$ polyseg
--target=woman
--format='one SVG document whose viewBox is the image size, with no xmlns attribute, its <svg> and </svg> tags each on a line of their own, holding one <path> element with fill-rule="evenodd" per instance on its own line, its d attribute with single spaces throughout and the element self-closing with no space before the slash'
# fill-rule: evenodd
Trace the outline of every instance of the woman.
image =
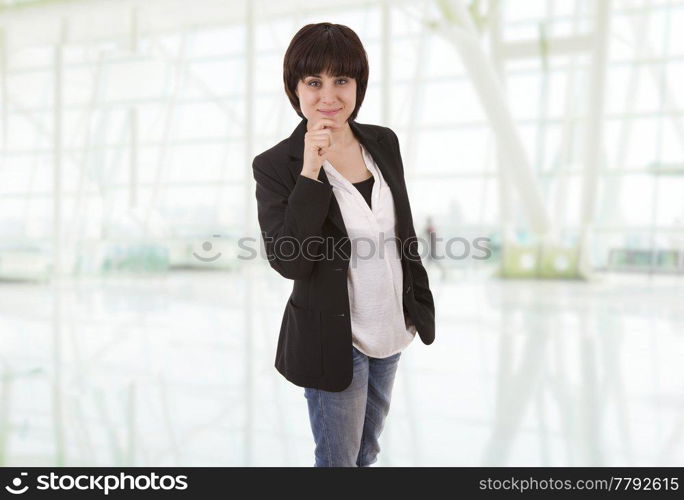
<svg viewBox="0 0 684 500">
<path fill-rule="evenodd" d="M 305 25 L 294 37 L 284 57 L 284 88 L 296 113 L 303 119 L 290 137 L 253 158 L 259 224 L 270 265 L 284 277 L 293 280 L 293 291 L 284 310 L 274 366 L 288 380 L 304 389 L 315 446 L 315 466 L 367 466 L 377 461 L 379 451 L 378 440 L 389 410 L 393 382 L 401 353 L 418 333 L 425 345 L 434 341 L 434 304 L 427 275 L 419 257 L 397 136 L 390 128 L 354 122 L 367 90 L 368 70 L 367 55 L 357 35 L 346 26 L 327 23 Z"/>
</svg>

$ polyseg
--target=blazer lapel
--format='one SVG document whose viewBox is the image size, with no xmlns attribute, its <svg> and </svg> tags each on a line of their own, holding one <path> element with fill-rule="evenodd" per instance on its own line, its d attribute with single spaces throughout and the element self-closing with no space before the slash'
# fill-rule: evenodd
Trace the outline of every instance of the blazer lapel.
<svg viewBox="0 0 684 500">
<path fill-rule="evenodd" d="M 396 215 L 396 227 L 397 235 L 402 241 L 408 237 L 408 197 L 404 188 L 397 163 L 399 160 L 394 153 L 393 149 L 380 128 L 357 123 L 350 121 L 350 126 L 359 140 L 367 150 L 377 165 L 389 187 L 393 197 Z"/>
<path fill-rule="evenodd" d="M 392 162 L 397 161 L 392 150 L 382 134 L 380 128 L 349 121 L 350 127 L 355 136 L 364 146 L 378 166 L 393 195 L 397 220 L 397 235 L 402 241 L 407 237 L 408 229 L 407 195 L 399 178 L 399 170 Z M 304 146 L 304 136 L 307 130 L 307 119 L 302 119 L 289 138 L 289 154 L 291 158 L 290 167 L 296 177 L 301 172 Z M 348 236 L 340 208 L 334 195 L 331 202 L 328 214 L 328 218 L 344 235 Z M 322 167 L 319 172 L 318 179 L 330 186 L 329 178 Z"/>
</svg>

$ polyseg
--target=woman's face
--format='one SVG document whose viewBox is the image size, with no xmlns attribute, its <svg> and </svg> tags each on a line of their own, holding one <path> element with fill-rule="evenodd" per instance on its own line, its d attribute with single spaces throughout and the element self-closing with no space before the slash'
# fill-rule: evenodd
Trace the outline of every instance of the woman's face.
<svg viewBox="0 0 684 500">
<path fill-rule="evenodd" d="M 336 121 L 339 127 L 345 123 L 354 110 L 356 103 L 356 81 L 352 78 L 339 76 L 334 77 L 326 73 L 319 75 L 310 75 L 303 78 L 298 84 L 296 93 L 299 98 L 301 111 L 308 121 L 317 121 L 324 116 Z M 333 111 L 328 113 L 325 111 Z"/>
</svg>

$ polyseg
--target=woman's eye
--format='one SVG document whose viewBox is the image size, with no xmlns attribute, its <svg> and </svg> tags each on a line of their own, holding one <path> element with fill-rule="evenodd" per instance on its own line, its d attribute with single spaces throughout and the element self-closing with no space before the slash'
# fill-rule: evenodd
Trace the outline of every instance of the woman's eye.
<svg viewBox="0 0 684 500">
<path fill-rule="evenodd" d="M 312 83 L 313 84 L 320 84 L 320 82 L 316 80 L 315 80 L 307 82 L 307 85 L 312 86 Z M 344 84 L 348 83 L 348 79 L 344 78 L 341 78 L 336 81 L 338 82 L 344 82 Z M 313 85 L 313 86 L 317 86 L 318 85 Z"/>
</svg>

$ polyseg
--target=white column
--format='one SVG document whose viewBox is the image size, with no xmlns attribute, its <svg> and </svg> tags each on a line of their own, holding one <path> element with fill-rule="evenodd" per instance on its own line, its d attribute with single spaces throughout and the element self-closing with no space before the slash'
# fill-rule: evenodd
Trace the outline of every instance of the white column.
<svg viewBox="0 0 684 500">
<path fill-rule="evenodd" d="M 600 169 L 602 164 L 603 124 L 605 101 L 605 84 L 607 65 L 608 37 L 610 26 L 610 16 L 611 0 L 603 0 L 599 2 L 590 3 L 594 6 L 593 41 L 591 71 L 589 79 L 589 89 L 586 113 L 588 117 L 585 133 L 585 144 L 584 173 L 581 196 L 581 215 L 580 220 L 581 228 L 579 252 L 579 271 L 584 275 L 590 275 L 591 230 L 595 216 L 596 199 Z"/>
<path fill-rule="evenodd" d="M 252 298 L 254 279 L 252 275 L 255 266 L 246 266 L 247 279 L 245 279 L 245 303 L 243 308 L 245 329 L 244 333 L 245 347 L 245 381 L 242 393 L 244 397 L 244 417 L 245 421 L 244 433 L 243 466 L 250 466 L 253 462 L 254 435 L 255 403 L 254 399 L 255 387 L 255 377 L 254 372 L 256 368 L 254 361 L 255 349 L 253 341 L 254 333 L 252 327 L 252 311 L 254 310 Z M 255 96 L 253 91 L 255 80 L 255 33 L 256 29 L 254 5 L 252 1 L 246 0 L 245 5 L 245 22 L 246 30 L 245 51 L 246 55 L 245 88 L 245 157 L 250 161 L 249 168 L 254 154 L 254 104 Z M 252 226 L 254 186 L 251 182 L 244 182 L 245 221 L 243 234 L 247 235 Z"/>
<path fill-rule="evenodd" d="M 55 446 L 54 466 L 64 466 L 66 462 L 63 409 L 62 408 L 62 331 L 61 327 L 62 313 L 62 292 L 64 273 L 63 257 L 62 202 L 62 149 L 63 131 L 62 126 L 63 84 L 63 47 L 66 41 L 67 33 L 67 21 L 62 18 L 57 40 L 54 47 L 53 96 L 53 217 L 53 253 L 52 288 L 53 300 L 52 319 L 53 341 L 52 350 L 53 356 L 52 377 L 52 403 Z"/>
</svg>

